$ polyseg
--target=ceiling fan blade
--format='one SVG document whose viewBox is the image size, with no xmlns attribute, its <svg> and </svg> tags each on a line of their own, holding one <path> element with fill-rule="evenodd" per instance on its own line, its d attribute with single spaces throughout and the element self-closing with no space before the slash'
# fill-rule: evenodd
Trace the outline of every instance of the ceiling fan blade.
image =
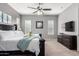
<svg viewBox="0 0 79 59">
<path fill-rule="evenodd" d="M 37 10 L 32 13 L 34 13 L 38 12 L 38 10 Z"/>
<path fill-rule="evenodd" d="M 49 8 L 46 8 L 41 10 L 47 11 L 51 11 L 53 9 Z"/>
<path fill-rule="evenodd" d="M 38 8 L 31 7 L 27 7 L 32 9 L 36 9 Z"/>
</svg>

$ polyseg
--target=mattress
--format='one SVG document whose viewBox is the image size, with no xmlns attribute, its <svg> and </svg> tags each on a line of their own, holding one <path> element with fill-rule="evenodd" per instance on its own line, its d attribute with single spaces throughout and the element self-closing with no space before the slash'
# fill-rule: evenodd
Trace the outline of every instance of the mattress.
<svg viewBox="0 0 79 59">
<path fill-rule="evenodd" d="M 19 41 L 20 40 L 24 37 L 24 33 L 21 31 L 0 31 L 0 51 L 7 51 L 14 50 L 18 50 L 17 45 L 17 44 Z"/>
<path fill-rule="evenodd" d="M 10 40 L 4 41 L 0 41 L 0 51 L 10 51 L 21 50 L 17 48 L 17 43 L 19 42 L 19 38 L 18 40 Z M 28 50 L 36 54 L 37 56 L 40 52 L 40 51 L 39 47 L 40 49 L 39 44 L 39 38 L 36 38 L 32 40 L 29 45 L 27 49 L 25 50 Z"/>
<path fill-rule="evenodd" d="M 8 40 L 6 41 L 0 41 L 0 51 L 8 51 L 19 50 L 17 47 L 17 42 L 18 44 L 19 40 L 10 40 L 12 41 Z"/>
<path fill-rule="evenodd" d="M 24 35 L 22 32 L 23 31 L 0 31 L 0 51 L 10 51 L 19 50 L 17 47 L 17 45 L 19 41 L 19 40 L 23 39 Z M 28 50 L 32 52 L 33 52 L 37 53 L 35 54 L 38 55 L 40 51 L 39 46 L 39 40 L 40 36 L 37 34 L 33 34 L 31 37 L 32 40 L 29 45 L 27 49 L 25 50 Z"/>
</svg>

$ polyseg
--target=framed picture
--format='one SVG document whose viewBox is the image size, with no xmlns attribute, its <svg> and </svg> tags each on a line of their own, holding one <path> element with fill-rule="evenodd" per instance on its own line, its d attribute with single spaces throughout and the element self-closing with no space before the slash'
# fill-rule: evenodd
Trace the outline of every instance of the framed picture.
<svg viewBox="0 0 79 59">
<path fill-rule="evenodd" d="M 43 21 L 36 21 L 36 29 L 43 29 Z"/>
</svg>

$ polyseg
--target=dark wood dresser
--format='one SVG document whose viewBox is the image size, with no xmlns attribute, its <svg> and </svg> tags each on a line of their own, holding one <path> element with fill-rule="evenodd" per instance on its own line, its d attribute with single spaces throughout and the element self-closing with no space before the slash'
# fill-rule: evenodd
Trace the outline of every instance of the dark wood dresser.
<svg viewBox="0 0 79 59">
<path fill-rule="evenodd" d="M 61 34 L 63 35 L 58 35 L 58 42 L 59 42 L 63 45 L 72 50 L 77 50 L 77 36 L 75 35 L 71 35 Z"/>
</svg>

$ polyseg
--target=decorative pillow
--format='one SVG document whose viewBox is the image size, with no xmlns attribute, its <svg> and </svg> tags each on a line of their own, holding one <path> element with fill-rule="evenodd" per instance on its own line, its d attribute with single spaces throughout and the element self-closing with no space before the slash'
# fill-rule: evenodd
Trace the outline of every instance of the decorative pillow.
<svg viewBox="0 0 79 59">
<path fill-rule="evenodd" d="M 40 38 L 39 34 L 32 34 L 31 38 L 30 36 L 31 39 L 37 38 L 41 39 Z"/>
<path fill-rule="evenodd" d="M 40 40 L 40 38 L 39 34 L 31 34 L 31 36 L 27 35 L 24 36 L 24 37 L 32 39 L 37 38 L 39 38 Z"/>
</svg>

